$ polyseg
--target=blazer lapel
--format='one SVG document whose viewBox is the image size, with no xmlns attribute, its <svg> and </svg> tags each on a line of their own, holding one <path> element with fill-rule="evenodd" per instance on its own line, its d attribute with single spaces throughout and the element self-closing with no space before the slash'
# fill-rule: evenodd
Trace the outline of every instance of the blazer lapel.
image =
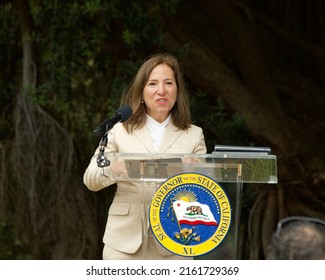
<svg viewBox="0 0 325 280">
<path fill-rule="evenodd" d="M 158 153 L 166 153 L 167 151 L 172 145 L 180 136 L 184 131 L 180 129 L 179 129 L 173 124 L 172 119 L 168 124 L 166 128 L 165 134 L 163 138 L 160 146 L 158 150 Z"/>
<path fill-rule="evenodd" d="M 153 142 L 149 133 L 147 126 L 145 124 L 145 126 L 139 129 L 134 130 L 134 134 L 138 139 L 145 147 L 148 151 L 150 153 L 155 153 L 154 149 Z"/>
</svg>

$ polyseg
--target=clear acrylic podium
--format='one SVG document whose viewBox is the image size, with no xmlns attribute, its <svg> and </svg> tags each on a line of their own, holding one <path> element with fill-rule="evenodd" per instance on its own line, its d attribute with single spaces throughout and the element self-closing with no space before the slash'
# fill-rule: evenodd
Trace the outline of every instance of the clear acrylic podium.
<svg viewBox="0 0 325 280">
<path fill-rule="evenodd" d="M 105 153 L 106 158 L 112 163 L 119 161 L 124 161 L 126 166 L 127 172 L 122 174 L 117 177 L 117 181 L 131 181 L 142 186 L 146 193 L 146 186 L 155 186 L 155 192 L 161 184 L 169 178 L 181 173 L 197 173 L 202 174 L 211 178 L 219 184 L 227 195 L 231 205 L 231 223 L 227 235 L 218 246 L 206 254 L 193 257 L 196 259 L 238 259 L 238 239 L 240 219 L 242 191 L 244 183 L 254 183 L 277 184 L 277 167 L 275 155 L 270 155 L 268 151 L 254 150 L 217 150 L 210 154 L 139 154 L 135 153 L 121 154 L 113 154 Z"/>
</svg>

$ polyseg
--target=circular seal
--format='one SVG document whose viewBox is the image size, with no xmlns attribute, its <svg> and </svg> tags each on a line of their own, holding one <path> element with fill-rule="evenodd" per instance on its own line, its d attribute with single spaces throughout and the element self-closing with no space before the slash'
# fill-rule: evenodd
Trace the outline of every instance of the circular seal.
<svg viewBox="0 0 325 280">
<path fill-rule="evenodd" d="M 220 185 L 211 178 L 201 174 L 195 173 L 181 173 L 170 178 L 163 182 L 155 194 L 152 200 L 149 211 L 149 217 L 151 229 L 153 234 L 160 244 L 168 250 L 178 255 L 192 257 L 204 254 L 212 250 L 220 244 L 227 234 L 231 223 L 231 208 L 230 203 L 226 194 Z"/>
</svg>

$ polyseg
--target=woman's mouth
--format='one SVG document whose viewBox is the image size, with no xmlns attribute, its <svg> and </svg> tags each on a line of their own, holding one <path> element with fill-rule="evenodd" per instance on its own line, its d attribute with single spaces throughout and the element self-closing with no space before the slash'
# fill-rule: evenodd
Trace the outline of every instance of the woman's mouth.
<svg viewBox="0 0 325 280">
<path fill-rule="evenodd" d="M 161 103 L 167 102 L 169 100 L 165 99 L 157 99 L 156 102 Z"/>
</svg>

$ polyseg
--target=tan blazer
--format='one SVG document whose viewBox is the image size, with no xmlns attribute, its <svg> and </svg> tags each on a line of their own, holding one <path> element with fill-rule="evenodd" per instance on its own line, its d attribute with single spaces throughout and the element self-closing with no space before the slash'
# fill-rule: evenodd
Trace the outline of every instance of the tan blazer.
<svg viewBox="0 0 325 280">
<path fill-rule="evenodd" d="M 143 184 L 128 182 L 117 182 L 118 187 L 113 201 L 109 210 L 105 233 L 102 241 L 108 246 L 116 250 L 130 254 L 135 253 L 146 239 L 148 235 L 148 205 L 158 186 L 151 184 Z M 193 125 L 186 131 L 180 130 L 170 122 L 167 126 L 164 138 L 161 143 L 158 153 L 176 153 L 185 154 L 206 153 L 206 148 L 202 128 Z M 105 152 L 128 153 L 155 153 L 153 144 L 147 126 L 140 129 L 135 130 L 132 134 L 128 134 L 122 124 L 118 123 L 108 134 L 108 144 Z M 107 177 L 101 175 L 101 168 L 98 168 L 96 162 L 99 149 L 98 147 L 84 175 L 84 183 L 91 191 L 97 191 L 110 185 L 115 183 L 114 176 L 110 171 L 110 167 L 106 167 L 104 171 Z M 165 254 L 170 253 L 165 250 L 161 250 L 161 254 Z"/>
</svg>

